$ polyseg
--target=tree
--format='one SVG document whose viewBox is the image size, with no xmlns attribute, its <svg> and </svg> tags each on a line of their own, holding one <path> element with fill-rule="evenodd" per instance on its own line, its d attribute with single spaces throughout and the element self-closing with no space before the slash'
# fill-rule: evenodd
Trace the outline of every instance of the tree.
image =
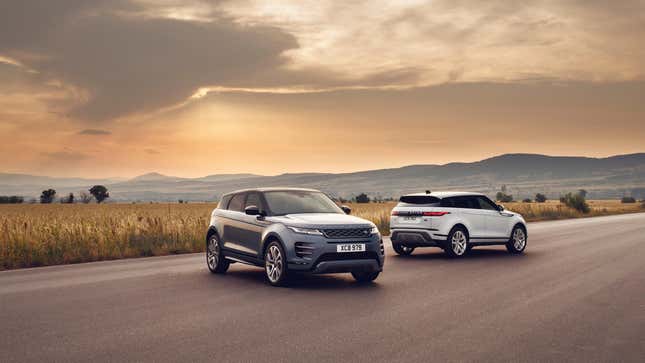
<svg viewBox="0 0 645 363">
<path fill-rule="evenodd" d="M 539 203 L 543 203 L 547 201 L 547 197 L 543 194 L 541 193 L 537 193 L 535 196 L 535 201 Z"/>
<path fill-rule="evenodd" d="M 586 198 L 588 193 L 585 189 L 579 189 L 578 191 L 578 195 L 582 196 L 582 198 Z"/>
<path fill-rule="evenodd" d="M 524 200 L 523 198 L 523 203 L 531 203 L 531 199 L 529 198 L 525 198 Z"/>
<path fill-rule="evenodd" d="M 578 193 L 574 194 L 572 193 L 568 193 L 559 199 L 560 201 L 567 206 L 576 210 L 582 213 L 586 214 L 590 212 L 589 206 L 586 202 L 585 198 L 582 194 Z"/>
<path fill-rule="evenodd" d="M 61 199 L 61 203 L 68 204 L 73 204 L 75 201 L 75 197 L 73 193 L 69 193 L 69 195 L 68 196 Z"/>
<path fill-rule="evenodd" d="M 621 203 L 636 203 L 636 202 L 635 198 L 632 197 L 628 197 L 626 196 L 621 199 Z"/>
<path fill-rule="evenodd" d="M 79 194 L 80 203 L 87 204 L 91 202 L 93 197 L 91 195 L 84 191 L 81 191 Z"/>
<path fill-rule="evenodd" d="M 40 201 L 43 204 L 49 204 L 53 202 L 56 194 L 56 191 L 53 189 L 48 189 L 41 192 Z"/>
<path fill-rule="evenodd" d="M 101 203 L 102 202 L 110 196 L 106 187 L 101 185 L 96 185 L 89 189 L 90 194 L 96 199 L 97 203 Z"/>
<path fill-rule="evenodd" d="M 513 201 L 513 197 L 512 195 L 504 194 L 506 193 L 499 191 L 496 195 L 496 200 L 500 202 L 506 203 L 511 202 Z"/>
<path fill-rule="evenodd" d="M 20 204 L 24 202 L 24 198 L 21 196 L 0 196 L 0 204 Z"/>
<path fill-rule="evenodd" d="M 362 193 L 356 196 L 356 202 L 359 203 L 368 203 L 370 202 L 370 198 L 364 193 Z"/>
</svg>

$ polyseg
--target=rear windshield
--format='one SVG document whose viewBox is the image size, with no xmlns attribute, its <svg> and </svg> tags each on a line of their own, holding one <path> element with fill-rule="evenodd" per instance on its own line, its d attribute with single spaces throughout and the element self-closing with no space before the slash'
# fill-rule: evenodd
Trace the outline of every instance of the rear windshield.
<svg viewBox="0 0 645 363">
<path fill-rule="evenodd" d="M 432 207 L 439 206 L 441 200 L 437 197 L 425 195 L 409 195 L 400 197 L 400 200 L 398 206 L 423 206 Z"/>
</svg>

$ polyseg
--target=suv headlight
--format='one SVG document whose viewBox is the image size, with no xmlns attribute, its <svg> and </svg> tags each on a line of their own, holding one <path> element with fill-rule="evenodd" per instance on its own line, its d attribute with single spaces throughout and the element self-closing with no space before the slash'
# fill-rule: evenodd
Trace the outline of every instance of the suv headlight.
<svg viewBox="0 0 645 363">
<path fill-rule="evenodd" d="M 288 228 L 295 233 L 310 235 L 317 235 L 322 236 L 323 234 L 320 230 L 316 229 L 307 228 L 303 228 L 291 226 L 286 227 Z"/>
<path fill-rule="evenodd" d="M 373 235 L 375 234 L 379 234 L 379 231 L 377 227 L 375 226 L 374 225 L 371 229 L 371 233 L 369 233 Z"/>
</svg>

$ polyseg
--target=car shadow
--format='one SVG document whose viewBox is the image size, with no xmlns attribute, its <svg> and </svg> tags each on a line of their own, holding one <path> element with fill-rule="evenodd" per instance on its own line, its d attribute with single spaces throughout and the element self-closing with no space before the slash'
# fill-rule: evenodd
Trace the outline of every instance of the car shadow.
<svg viewBox="0 0 645 363">
<path fill-rule="evenodd" d="M 522 253 L 518 255 L 509 253 L 504 246 L 500 247 L 489 246 L 485 247 L 475 248 L 469 251 L 467 255 L 461 258 L 450 258 L 443 250 L 436 248 L 416 248 L 412 255 L 406 256 L 395 255 L 390 256 L 398 261 L 409 260 L 434 260 L 457 261 L 461 261 L 487 259 L 507 259 L 529 258 L 535 255 L 534 251 Z"/>
<path fill-rule="evenodd" d="M 234 265 L 224 275 L 220 275 L 222 282 L 235 284 L 239 286 L 241 283 L 267 287 L 273 289 L 279 288 L 305 290 L 337 290 L 348 289 L 371 290 L 380 289 L 378 279 L 371 283 L 357 283 L 350 274 L 333 274 L 317 275 L 305 273 L 292 273 L 289 284 L 284 287 L 274 287 L 269 285 L 265 280 L 265 275 L 263 269 L 243 266 L 242 269 Z"/>
</svg>

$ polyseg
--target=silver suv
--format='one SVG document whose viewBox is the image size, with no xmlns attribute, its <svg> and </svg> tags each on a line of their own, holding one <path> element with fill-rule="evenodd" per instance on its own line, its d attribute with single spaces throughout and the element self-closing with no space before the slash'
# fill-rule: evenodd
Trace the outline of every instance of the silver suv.
<svg viewBox="0 0 645 363">
<path fill-rule="evenodd" d="M 328 197 L 318 190 L 289 188 L 261 188 L 236 191 L 223 196 L 218 206 L 212 213 L 206 240 L 206 256 L 208 269 L 214 273 L 225 273 L 231 263 L 238 262 L 263 267 L 269 284 L 277 286 L 285 285 L 294 272 L 324 273 L 339 273 L 350 272 L 358 282 L 370 282 L 377 278 L 383 267 L 384 257 L 384 247 L 380 233 L 372 222 L 349 215 L 351 211 L 347 206 L 339 207 Z"/>
</svg>

